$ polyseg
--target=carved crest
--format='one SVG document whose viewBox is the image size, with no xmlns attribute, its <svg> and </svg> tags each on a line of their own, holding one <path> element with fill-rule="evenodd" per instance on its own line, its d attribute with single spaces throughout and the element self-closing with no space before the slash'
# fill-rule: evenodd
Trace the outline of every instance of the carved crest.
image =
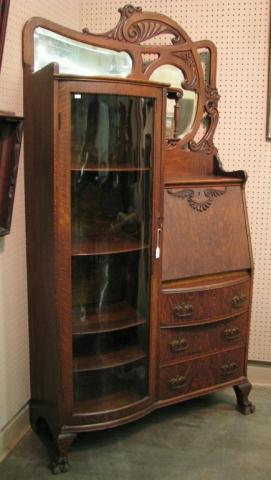
<svg viewBox="0 0 271 480">
<path fill-rule="evenodd" d="M 179 43 L 184 43 L 186 40 L 178 29 L 173 27 L 169 22 L 160 18 L 148 18 L 148 14 L 142 12 L 142 8 L 128 4 L 118 10 L 120 14 L 120 19 L 117 25 L 111 30 L 102 36 L 111 39 L 121 41 L 126 41 L 132 43 L 139 44 L 159 35 L 164 34 L 168 34 L 173 35 L 173 39 L 170 41 L 174 44 Z M 135 20 L 131 19 L 132 16 L 136 16 Z M 88 33 L 87 29 L 84 29 L 84 33 Z"/>
<path fill-rule="evenodd" d="M 200 190 L 202 189 L 192 190 L 177 190 L 167 189 L 167 193 L 182 199 L 186 199 L 190 207 L 198 212 L 203 212 L 207 210 L 212 204 L 214 199 L 226 193 L 228 188 L 224 187 L 226 188 L 222 190 L 212 189 Z"/>
</svg>

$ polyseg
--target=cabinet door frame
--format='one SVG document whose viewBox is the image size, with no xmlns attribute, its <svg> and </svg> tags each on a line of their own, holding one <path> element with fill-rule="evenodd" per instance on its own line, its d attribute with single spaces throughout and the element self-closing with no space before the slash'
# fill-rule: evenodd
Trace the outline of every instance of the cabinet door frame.
<svg viewBox="0 0 271 480">
<path fill-rule="evenodd" d="M 121 418 L 126 419 L 139 411 L 148 409 L 155 401 L 157 397 L 156 386 L 158 329 L 158 302 L 161 279 L 161 254 L 159 259 L 155 258 L 158 225 L 162 216 L 163 196 L 163 156 L 164 129 L 163 118 L 166 94 L 164 88 L 160 85 L 148 85 L 132 81 L 101 79 L 76 80 L 59 76 L 58 89 L 58 133 L 55 140 L 55 155 L 54 174 L 55 181 L 54 190 L 55 195 L 56 257 L 56 297 L 58 302 L 59 357 L 61 368 L 62 401 L 61 405 L 62 417 L 66 425 L 81 425 L 83 430 L 87 422 L 92 425 L 106 422 L 106 427 L 110 422 L 117 423 L 122 423 Z M 74 413 L 73 390 L 73 373 L 71 299 L 71 210 L 70 201 L 71 183 L 70 178 L 71 156 L 71 105 L 70 96 L 74 93 L 91 93 L 146 97 L 155 99 L 153 136 L 152 203 L 151 267 L 150 288 L 151 293 L 150 306 L 149 380 L 149 395 L 136 403 L 108 413 Z"/>
</svg>

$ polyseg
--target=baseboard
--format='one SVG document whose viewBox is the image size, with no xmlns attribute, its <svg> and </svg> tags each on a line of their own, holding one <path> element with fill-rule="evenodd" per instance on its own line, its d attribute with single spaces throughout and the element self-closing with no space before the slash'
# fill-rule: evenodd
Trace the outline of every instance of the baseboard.
<svg viewBox="0 0 271 480">
<path fill-rule="evenodd" d="M 270 386 L 271 388 L 271 363 L 257 362 L 252 362 L 251 360 L 248 364 L 248 378 L 252 385 L 266 386 Z"/>
<path fill-rule="evenodd" d="M 27 404 L 16 414 L 0 432 L 0 461 L 1 463 L 4 459 L 16 445 L 30 428 L 29 417 L 29 405 Z"/>
</svg>

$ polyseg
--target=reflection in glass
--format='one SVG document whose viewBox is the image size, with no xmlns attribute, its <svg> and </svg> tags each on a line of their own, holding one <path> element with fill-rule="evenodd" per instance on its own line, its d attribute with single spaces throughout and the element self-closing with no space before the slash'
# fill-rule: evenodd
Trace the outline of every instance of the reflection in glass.
<svg viewBox="0 0 271 480">
<path fill-rule="evenodd" d="M 155 69 L 150 78 L 150 80 L 169 84 L 172 88 L 181 89 L 183 90 L 183 97 L 179 100 L 180 110 L 179 130 L 177 134 L 178 139 L 184 137 L 192 128 L 195 117 L 197 105 L 197 94 L 193 91 L 185 90 L 183 85 L 185 80 L 182 70 L 172 65 L 166 64 Z M 174 112 L 175 100 L 171 99 L 167 99 L 166 126 L 166 138 L 174 138 Z"/>
<path fill-rule="evenodd" d="M 115 167 L 119 169 L 125 166 L 129 169 L 140 168 L 147 168 L 151 166 L 151 162 L 153 105 L 153 99 L 135 97 L 91 94 L 74 94 L 72 101 L 72 167 L 77 168 L 98 168 L 111 169 Z"/>
<path fill-rule="evenodd" d="M 104 411 L 119 408 L 135 402 L 148 395 L 149 332 L 151 235 L 152 161 L 152 144 L 154 99 L 113 95 L 73 94 L 71 98 L 72 127 L 71 132 L 71 146 L 72 274 L 72 300 L 74 372 L 74 398 L 76 411 Z"/>
<path fill-rule="evenodd" d="M 210 82 L 210 53 L 209 49 L 205 48 L 201 48 L 203 49 L 199 49 L 198 51 L 200 58 L 203 71 L 203 73 L 205 84 L 209 84 Z"/>
<path fill-rule="evenodd" d="M 71 74 L 91 76 L 127 77 L 131 71 L 132 67 L 132 62 L 131 58 L 127 52 L 119 52 L 99 47 L 92 46 L 85 43 L 76 41 L 43 28 L 37 27 L 34 33 L 34 72 L 53 62 L 59 63 L 59 72 L 65 74 Z"/>
</svg>

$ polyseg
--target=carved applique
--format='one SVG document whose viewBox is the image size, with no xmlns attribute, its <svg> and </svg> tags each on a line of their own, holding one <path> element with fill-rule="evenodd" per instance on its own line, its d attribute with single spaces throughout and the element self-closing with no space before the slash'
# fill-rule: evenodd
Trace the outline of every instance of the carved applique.
<svg viewBox="0 0 271 480">
<path fill-rule="evenodd" d="M 226 188 L 222 190 L 213 189 L 199 190 L 190 190 L 184 189 L 186 190 L 177 190 L 167 189 L 167 193 L 182 199 L 186 199 L 190 207 L 198 212 L 203 212 L 207 210 L 212 204 L 214 199 L 226 193 L 228 188 Z"/>
</svg>

